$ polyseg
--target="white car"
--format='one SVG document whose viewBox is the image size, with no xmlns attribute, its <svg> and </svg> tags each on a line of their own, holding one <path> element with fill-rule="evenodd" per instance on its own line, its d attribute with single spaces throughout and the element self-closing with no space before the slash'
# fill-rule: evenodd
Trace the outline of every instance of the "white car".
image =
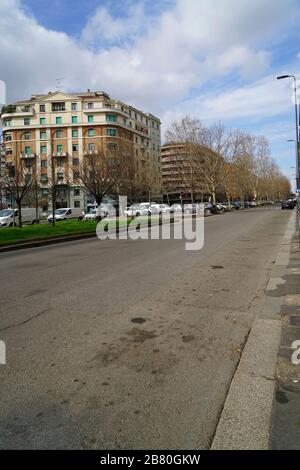
<svg viewBox="0 0 300 470">
<path fill-rule="evenodd" d="M 84 221 L 91 220 L 95 220 L 97 217 L 97 209 L 94 209 L 88 213 L 84 215 L 83 219 Z"/>
<path fill-rule="evenodd" d="M 61 208 L 55 210 L 55 214 L 54 215 L 55 221 L 63 221 L 73 219 L 82 220 L 83 216 L 82 209 L 78 208 Z M 52 214 L 47 217 L 48 222 L 52 222 L 53 218 Z"/>
<path fill-rule="evenodd" d="M 171 209 L 172 212 L 176 212 L 178 213 L 180 212 L 181 214 L 182 210 L 182 206 L 179 204 L 173 204 L 170 209 Z"/>
<path fill-rule="evenodd" d="M 170 206 L 166 204 L 158 204 L 158 209 L 160 213 L 168 213 L 172 212 L 172 210 Z"/>
<path fill-rule="evenodd" d="M 12 227 L 14 224 L 17 225 L 19 224 L 18 213 L 18 209 L 5 209 L 1 211 L 0 212 L 0 227 Z M 22 222 L 22 223 L 27 224 L 32 224 L 32 225 L 37 223 L 36 209 L 34 208 L 22 208 L 21 214 Z"/>
<path fill-rule="evenodd" d="M 138 206 L 133 205 L 131 206 L 126 208 L 124 212 L 124 215 L 128 217 L 134 217 L 138 215 Z"/>
</svg>

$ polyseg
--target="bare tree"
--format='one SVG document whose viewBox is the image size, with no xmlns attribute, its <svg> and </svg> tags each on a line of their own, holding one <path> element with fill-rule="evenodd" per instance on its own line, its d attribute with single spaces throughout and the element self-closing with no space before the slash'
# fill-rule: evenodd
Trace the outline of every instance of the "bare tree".
<svg viewBox="0 0 300 470">
<path fill-rule="evenodd" d="M 16 204 L 18 209 L 18 215 L 19 227 L 22 228 L 22 203 L 25 197 L 31 189 L 32 179 L 32 171 L 30 167 L 27 167 L 24 161 L 26 157 L 20 158 L 13 163 L 7 163 L 3 169 L 1 174 L 2 182 L 2 186 L 3 192 L 9 195 Z"/>
<path fill-rule="evenodd" d="M 73 178 L 78 183 L 85 187 L 88 193 L 94 197 L 99 206 L 106 195 L 118 195 L 123 190 L 129 186 L 133 176 L 133 148 L 132 143 L 121 142 L 114 143 L 105 150 L 99 145 L 92 151 L 84 156 L 84 160 L 74 171 Z"/>
</svg>

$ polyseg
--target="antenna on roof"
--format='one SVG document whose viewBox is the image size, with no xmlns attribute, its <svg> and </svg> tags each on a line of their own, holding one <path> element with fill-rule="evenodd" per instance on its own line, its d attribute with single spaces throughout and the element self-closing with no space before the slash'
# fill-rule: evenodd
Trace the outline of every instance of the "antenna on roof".
<svg viewBox="0 0 300 470">
<path fill-rule="evenodd" d="M 63 78 L 56 78 L 56 87 L 59 91 L 60 90 L 62 89 L 61 80 L 62 82 Z"/>
</svg>

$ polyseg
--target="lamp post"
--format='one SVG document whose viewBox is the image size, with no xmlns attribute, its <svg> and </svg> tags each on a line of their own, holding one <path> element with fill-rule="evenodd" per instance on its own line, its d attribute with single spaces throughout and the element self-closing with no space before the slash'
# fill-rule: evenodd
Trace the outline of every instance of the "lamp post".
<svg viewBox="0 0 300 470">
<path fill-rule="evenodd" d="M 296 76 L 292 75 L 282 75 L 277 77 L 277 80 L 287 79 L 288 78 L 292 78 L 294 82 L 294 90 L 295 110 L 295 119 L 296 139 L 295 143 L 296 153 L 296 189 L 300 189 L 299 168 L 299 142 L 298 121 L 298 114 L 297 93 L 297 81 Z"/>
</svg>

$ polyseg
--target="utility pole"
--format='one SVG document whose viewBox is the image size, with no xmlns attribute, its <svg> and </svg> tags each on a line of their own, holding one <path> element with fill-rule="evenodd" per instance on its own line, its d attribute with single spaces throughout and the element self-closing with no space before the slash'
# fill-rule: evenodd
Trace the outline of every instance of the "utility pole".
<svg viewBox="0 0 300 470">
<path fill-rule="evenodd" d="M 294 82 L 294 91 L 295 113 L 295 123 L 296 137 L 295 144 L 296 164 L 296 189 L 298 190 L 300 189 L 300 185 L 299 164 L 299 128 L 298 113 L 297 92 L 297 79 L 295 75 L 283 75 L 277 77 L 277 80 L 287 79 L 288 78 L 292 78 Z"/>
</svg>

